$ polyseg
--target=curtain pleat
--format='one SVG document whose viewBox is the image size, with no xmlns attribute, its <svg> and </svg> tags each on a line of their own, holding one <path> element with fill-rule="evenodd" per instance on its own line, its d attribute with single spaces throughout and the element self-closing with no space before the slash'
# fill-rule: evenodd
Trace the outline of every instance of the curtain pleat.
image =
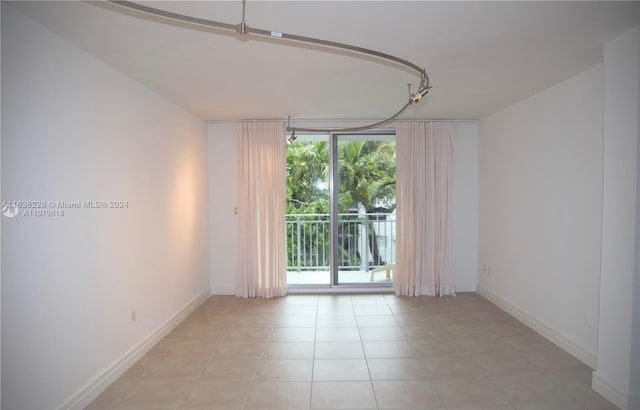
<svg viewBox="0 0 640 410">
<path fill-rule="evenodd" d="M 396 273 L 394 278 L 396 294 L 404 296 L 418 296 L 423 293 L 430 295 L 454 295 L 451 250 L 450 178 L 451 172 L 453 125 L 447 122 L 399 121 L 396 126 L 396 145 L 397 177 L 396 188 L 397 204 L 396 208 L 397 220 L 397 250 Z"/>
<path fill-rule="evenodd" d="M 287 290 L 286 275 L 285 212 L 286 204 L 286 137 L 284 121 L 244 121 L 236 124 L 236 136 L 238 140 L 240 156 L 239 219 L 238 274 L 236 295 L 240 297 L 276 297 L 286 295 Z"/>
</svg>

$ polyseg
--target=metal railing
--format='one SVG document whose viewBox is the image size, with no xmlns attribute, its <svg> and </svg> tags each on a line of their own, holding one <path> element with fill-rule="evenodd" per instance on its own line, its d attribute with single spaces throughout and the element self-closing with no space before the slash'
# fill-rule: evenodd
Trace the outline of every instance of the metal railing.
<svg viewBox="0 0 640 410">
<path fill-rule="evenodd" d="M 395 262 L 395 228 L 396 221 L 395 214 L 389 213 L 342 213 L 338 215 L 337 232 L 337 261 L 339 270 L 352 270 L 367 271 L 375 267 L 381 266 Z M 287 253 L 287 271 L 294 272 L 328 271 L 330 264 L 330 214 L 286 214 Z"/>
</svg>

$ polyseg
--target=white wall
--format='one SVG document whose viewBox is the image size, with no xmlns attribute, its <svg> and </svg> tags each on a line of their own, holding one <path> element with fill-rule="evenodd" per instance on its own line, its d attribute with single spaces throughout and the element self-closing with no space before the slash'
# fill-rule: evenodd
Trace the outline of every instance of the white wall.
<svg viewBox="0 0 640 410">
<path fill-rule="evenodd" d="M 209 122 L 208 127 L 209 149 L 209 212 L 210 228 L 209 232 L 211 285 L 212 294 L 235 294 L 237 265 L 237 218 L 232 211 L 237 204 L 238 164 L 237 148 L 233 136 L 234 124 L 230 122 Z M 452 244 L 454 279 L 457 291 L 473 291 L 476 287 L 478 223 L 477 205 L 478 197 L 478 123 L 474 121 L 455 122 L 454 152 L 452 176 Z M 356 121 L 344 122 L 303 121 L 292 124 L 299 127 L 355 126 L 364 124 Z"/>
<path fill-rule="evenodd" d="M 2 217 L 2 392 L 2 409 L 46 410 L 71 405 L 88 386 L 107 377 L 116 362 L 137 347 L 184 308 L 208 290 L 207 251 L 206 137 L 203 122 L 36 24 L 3 3 L 2 16 L 2 200 L 67 201 L 128 201 L 128 209 L 66 209 L 64 217 Z M 133 323 L 131 310 L 136 309 L 137 320 Z"/>
<path fill-rule="evenodd" d="M 487 265 L 488 273 L 479 273 L 479 290 L 588 364 L 594 367 L 596 352 L 599 293 L 602 192 L 602 94 L 603 67 L 599 65 L 482 120 L 480 130 L 480 205 L 479 266 Z"/>
<path fill-rule="evenodd" d="M 455 131 L 453 143 L 453 159 L 451 191 L 452 233 L 452 265 L 454 273 L 454 283 L 456 291 L 475 291 L 478 271 L 478 189 L 479 179 L 478 175 L 479 123 L 475 121 L 460 121 L 455 123 Z"/>
<path fill-rule="evenodd" d="M 640 409 L 640 364 L 637 356 L 640 352 L 640 342 L 638 338 L 640 315 L 640 302 L 636 298 L 634 311 L 634 286 L 638 289 L 639 261 L 638 215 L 640 204 L 638 200 L 639 167 L 638 156 L 639 127 L 638 122 L 640 87 L 640 26 L 613 39 L 604 45 L 604 164 L 601 284 L 600 291 L 600 320 L 597 367 L 593 381 L 593 388 L 624 409 Z"/>
<path fill-rule="evenodd" d="M 236 282 L 238 247 L 238 239 L 237 216 L 234 212 L 234 208 L 238 205 L 238 185 L 239 177 L 237 145 L 233 136 L 235 124 L 231 122 L 209 122 L 207 126 L 208 142 L 208 159 L 209 255 L 210 286 L 212 294 L 236 294 Z"/>
</svg>

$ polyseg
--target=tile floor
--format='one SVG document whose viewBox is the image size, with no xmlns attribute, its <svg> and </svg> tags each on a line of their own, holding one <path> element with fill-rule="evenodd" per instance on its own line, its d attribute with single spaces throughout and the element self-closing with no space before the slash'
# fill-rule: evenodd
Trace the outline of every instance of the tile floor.
<svg viewBox="0 0 640 410">
<path fill-rule="evenodd" d="M 455 298 L 401 298 L 391 295 L 292 295 L 277 299 L 244 299 L 232 297 L 211 297 L 93 402 L 87 409 L 190 409 L 194 410 L 267 409 L 280 410 L 381 409 L 502 409 L 543 410 L 610 409 L 616 408 L 590 388 L 592 370 L 516 320 L 476 293 L 461 293 Z"/>
</svg>

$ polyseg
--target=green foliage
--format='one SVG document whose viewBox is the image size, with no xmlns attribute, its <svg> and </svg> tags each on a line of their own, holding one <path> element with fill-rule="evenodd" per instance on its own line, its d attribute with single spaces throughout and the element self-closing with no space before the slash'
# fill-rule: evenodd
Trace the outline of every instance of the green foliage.
<svg viewBox="0 0 640 410">
<path fill-rule="evenodd" d="M 288 146 L 287 155 L 287 213 L 298 213 L 302 214 L 317 213 L 329 213 L 329 190 L 323 187 L 328 187 L 329 171 L 329 149 L 328 142 L 314 141 L 312 142 L 295 142 Z"/>
<path fill-rule="evenodd" d="M 329 207 L 329 143 L 321 141 L 297 141 L 287 147 L 287 214 L 306 214 L 295 218 L 288 217 L 287 231 L 288 266 L 329 266 L 329 225 L 328 221 Z M 360 255 L 353 251 L 358 240 L 359 231 L 358 224 L 352 222 L 361 218 L 357 214 L 359 207 L 363 207 L 367 213 L 384 212 L 392 212 L 395 207 L 395 143 L 391 141 L 347 141 L 338 143 L 338 213 L 356 212 L 351 216 L 341 218 L 352 220 L 342 227 L 339 239 L 339 264 L 346 266 L 357 266 L 360 262 Z M 377 249 L 371 249 L 374 258 L 379 259 Z M 372 239 L 369 243 L 375 243 L 375 233 L 371 227 Z M 323 244 L 318 249 L 318 243 Z"/>
<path fill-rule="evenodd" d="M 390 141 L 350 141 L 338 143 L 338 208 L 341 213 L 348 212 L 360 205 L 368 212 L 391 212 L 395 207 L 395 143 Z M 287 157 L 287 213 L 329 213 L 329 149 L 327 141 L 298 141 L 288 146 Z"/>
</svg>

